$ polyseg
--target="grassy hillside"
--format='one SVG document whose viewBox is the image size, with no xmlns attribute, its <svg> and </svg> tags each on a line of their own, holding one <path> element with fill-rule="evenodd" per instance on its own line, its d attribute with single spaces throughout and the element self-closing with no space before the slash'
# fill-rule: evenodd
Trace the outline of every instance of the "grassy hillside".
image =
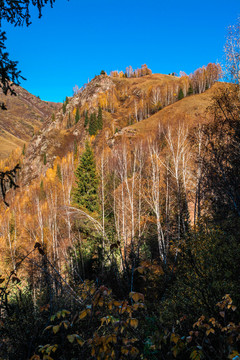
<svg viewBox="0 0 240 360">
<path fill-rule="evenodd" d="M 22 147 L 24 143 L 28 143 L 32 138 L 42 127 L 45 120 L 58 108 L 58 104 L 42 101 L 37 97 L 31 94 L 21 87 L 15 87 L 15 89 L 17 96 L 5 95 L 0 92 L 0 102 L 4 102 L 7 108 L 7 110 L 0 111 L 0 159 L 7 158 L 16 147 Z"/>
</svg>

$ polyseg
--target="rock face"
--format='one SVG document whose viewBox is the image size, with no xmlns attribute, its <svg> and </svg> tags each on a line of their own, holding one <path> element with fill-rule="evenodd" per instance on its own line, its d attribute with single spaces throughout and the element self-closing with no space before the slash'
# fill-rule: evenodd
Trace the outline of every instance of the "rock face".
<svg viewBox="0 0 240 360">
<path fill-rule="evenodd" d="M 37 132 L 42 128 L 43 124 L 48 117 L 51 116 L 54 111 L 59 108 L 59 104 L 42 101 L 38 98 L 19 86 L 20 87 L 15 87 L 16 96 L 7 95 L 6 97 L 1 91 L 0 94 L 0 102 L 4 102 L 8 110 L 0 110 L 0 159 L 3 159 L 9 156 L 13 150 L 20 146 L 22 147 L 24 143 L 28 143 Z"/>
<path fill-rule="evenodd" d="M 115 85 L 111 78 L 106 76 L 97 76 L 79 93 L 68 99 L 68 102 L 65 113 L 63 113 L 62 105 L 55 114 L 55 118 L 54 122 L 50 117 L 46 120 L 39 134 L 35 135 L 31 142 L 29 144 L 26 153 L 22 175 L 23 175 L 23 182 L 27 183 L 41 174 L 44 174 L 48 167 L 52 165 L 54 160 L 58 156 L 62 157 L 67 154 L 68 151 L 72 151 L 75 143 L 83 142 L 85 139 L 88 133 L 84 127 L 84 119 L 82 116 L 79 122 L 75 125 L 74 114 L 74 109 L 78 108 L 80 109 L 87 108 L 89 112 L 96 110 L 96 106 L 99 93 L 103 93 L 116 86 Z M 67 122 L 71 115 L 72 126 L 68 129 Z M 43 164 L 43 159 L 45 153 L 46 155 L 46 165 Z"/>
</svg>

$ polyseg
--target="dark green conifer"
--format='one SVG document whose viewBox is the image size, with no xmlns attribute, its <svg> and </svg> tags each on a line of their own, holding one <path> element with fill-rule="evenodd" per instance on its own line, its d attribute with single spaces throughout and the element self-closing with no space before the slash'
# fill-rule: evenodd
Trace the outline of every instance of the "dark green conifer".
<svg viewBox="0 0 240 360">
<path fill-rule="evenodd" d="M 55 120 L 55 114 L 53 112 L 52 117 L 52 122 L 56 121 Z"/>
<path fill-rule="evenodd" d="M 63 103 L 63 108 L 62 106 L 63 114 L 67 113 L 66 112 L 66 109 L 67 105 L 69 102 L 68 97 L 66 97 L 65 101 Z"/>
<path fill-rule="evenodd" d="M 77 108 L 75 116 L 75 124 L 77 124 L 80 119 L 79 108 Z"/>
<path fill-rule="evenodd" d="M 180 100 L 184 98 L 184 94 L 182 88 L 180 88 L 178 94 L 178 100 Z"/>
<path fill-rule="evenodd" d="M 22 153 L 23 157 L 25 155 L 26 145 L 25 144 L 23 146 Z"/>
<path fill-rule="evenodd" d="M 99 210 L 98 187 L 99 181 L 96 170 L 96 165 L 93 152 L 88 141 L 87 143 L 86 141 L 85 150 L 80 159 L 79 164 L 77 168 L 75 173 L 76 179 L 76 184 L 72 191 L 72 195 L 73 203 L 80 208 L 86 209 L 90 212 L 94 212 Z"/>
<path fill-rule="evenodd" d="M 103 127 L 102 111 L 102 108 L 99 106 L 98 110 L 98 114 L 97 121 L 98 125 L 97 123 L 98 126 L 97 126 L 100 131 Z"/>
<path fill-rule="evenodd" d="M 68 116 L 67 125 L 67 129 L 71 128 L 72 124 L 72 122 L 70 112 L 69 112 Z"/>
<path fill-rule="evenodd" d="M 98 128 L 98 123 L 95 111 L 93 114 L 92 112 L 90 116 L 89 127 L 89 134 L 92 135 L 96 135 Z"/>
<path fill-rule="evenodd" d="M 193 89 L 191 84 L 190 83 L 187 95 L 189 96 L 193 94 Z"/>
<path fill-rule="evenodd" d="M 45 152 L 43 155 L 43 164 L 46 165 L 47 161 L 46 154 Z"/>
<path fill-rule="evenodd" d="M 86 109 L 85 114 L 84 127 L 87 127 L 88 123 L 89 123 L 88 112 Z"/>
</svg>

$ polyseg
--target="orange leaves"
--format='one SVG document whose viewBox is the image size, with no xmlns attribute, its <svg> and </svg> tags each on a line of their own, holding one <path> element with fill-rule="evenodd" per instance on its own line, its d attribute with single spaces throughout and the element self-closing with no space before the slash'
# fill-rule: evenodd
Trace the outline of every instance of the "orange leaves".
<svg viewBox="0 0 240 360">
<path fill-rule="evenodd" d="M 129 295 L 129 297 L 133 299 L 134 302 L 139 302 L 140 300 L 144 302 L 144 295 L 140 293 L 135 292 L 131 292 Z"/>
<path fill-rule="evenodd" d="M 135 318 L 131 318 L 127 320 L 127 323 L 132 327 L 135 329 L 138 327 L 138 320 Z"/>
</svg>

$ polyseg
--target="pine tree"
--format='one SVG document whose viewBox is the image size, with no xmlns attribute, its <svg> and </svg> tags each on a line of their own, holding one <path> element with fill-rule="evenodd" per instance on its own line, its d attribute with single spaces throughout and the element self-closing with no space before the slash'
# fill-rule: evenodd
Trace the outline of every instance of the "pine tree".
<svg viewBox="0 0 240 360">
<path fill-rule="evenodd" d="M 69 112 L 67 124 L 67 129 L 71 128 L 72 124 L 70 112 Z"/>
<path fill-rule="evenodd" d="M 190 84 L 187 95 L 189 96 L 193 94 L 193 89 L 191 84 Z"/>
<path fill-rule="evenodd" d="M 72 190 L 72 197 L 74 204 L 81 208 L 85 209 L 91 212 L 99 211 L 98 186 L 99 181 L 96 170 L 96 165 L 93 152 L 88 142 L 86 141 L 85 150 L 80 159 L 79 164 L 77 168 L 75 173 L 76 179 L 76 186 Z"/>
<path fill-rule="evenodd" d="M 55 120 L 55 115 L 56 114 L 52 113 L 52 117 L 50 118 L 52 118 L 52 122 L 56 121 Z"/>
<path fill-rule="evenodd" d="M 184 94 L 182 88 L 180 88 L 178 94 L 178 100 L 180 100 L 184 98 Z"/>
<path fill-rule="evenodd" d="M 75 116 L 75 124 L 77 124 L 80 119 L 79 108 L 77 108 Z"/>
<path fill-rule="evenodd" d="M 84 127 L 87 127 L 88 123 L 89 123 L 88 112 L 86 109 L 85 114 Z"/>
<path fill-rule="evenodd" d="M 47 161 L 46 154 L 45 152 L 43 155 L 43 164 L 46 165 Z"/>
<path fill-rule="evenodd" d="M 98 115 L 97 120 L 98 124 L 98 128 L 100 131 L 103 127 L 102 111 L 102 109 L 99 105 L 98 111 Z"/>
<path fill-rule="evenodd" d="M 64 115 L 66 111 L 66 108 L 69 102 L 68 97 L 66 97 L 65 101 L 63 102 L 63 106 L 62 109 Z"/>
<path fill-rule="evenodd" d="M 92 135 L 96 135 L 98 128 L 98 123 L 96 115 L 96 113 L 95 112 L 90 115 L 89 128 L 89 134 Z"/>
<path fill-rule="evenodd" d="M 25 155 L 26 147 L 25 143 L 24 143 L 22 151 L 22 155 L 24 156 Z"/>
</svg>

